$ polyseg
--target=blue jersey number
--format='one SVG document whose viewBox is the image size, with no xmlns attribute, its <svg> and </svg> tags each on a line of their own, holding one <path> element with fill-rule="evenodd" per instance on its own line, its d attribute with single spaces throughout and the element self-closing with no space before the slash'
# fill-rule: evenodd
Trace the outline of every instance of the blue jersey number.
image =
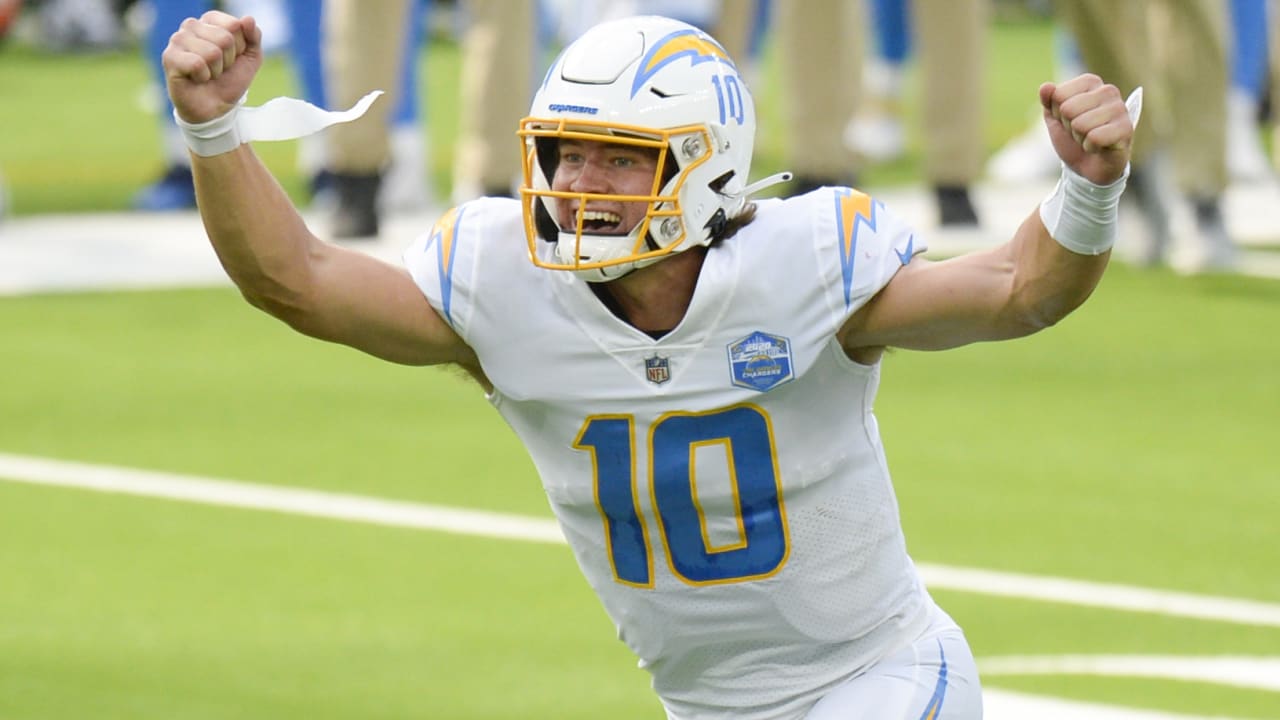
<svg viewBox="0 0 1280 720">
<path fill-rule="evenodd" d="M 722 76 L 713 76 L 712 81 L 715 87 L 719 104 L 719 123 L 724 126 L 730 118 L 739 125 L 745 124 L 745 106 L 742 93 L 742 88 L 736 76 L 730 75 L 724 75 L 722 80 Z"/>
<path fill-rule="evenodd" d="M 674 413 L 663 416 L 650 427 L 648 448 L 652 502 L 671 571 L 683 580 L 696 585 L 745 581 L 770 576 L 784 564 L 788 553 L 787 529 L 770 423 L 763 411 L 755 406 L 738 406 L 706 413 Z M 573 447 L 592 453 L 597 503 L 603 518 L 608 550 L 618 582 L 640 587 L 653 587 L 652 547 L 640 509 L 636 469 L 634 420 L 629 416 L 604 415 L 587 418 Z M 697 487 L 695 457 L 698 448 L 723 448 L 728 465 L 738 532 L 737 542 L 713 545 Z"/>
</svg>

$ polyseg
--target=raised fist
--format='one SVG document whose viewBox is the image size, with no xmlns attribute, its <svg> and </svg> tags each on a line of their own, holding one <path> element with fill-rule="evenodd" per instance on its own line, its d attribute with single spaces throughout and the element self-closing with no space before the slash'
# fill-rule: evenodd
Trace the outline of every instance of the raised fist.
<svg viewBox="0 0 1280 720">
<path fill-rule="evenodd" d="M 240 18 L 218 11 L 209 11 L 197 19 L 188 17 L 171 37 L 162 57 L 168 93 L 179 116 L 188 123 L 199 123 L 214 119 L 228 112 L 247 91 L 262 62 L 261 32 L 253 18 L 248 16 Z"/>
<path fill-rule="evenodd" d="M 1044 119 L 1055 150 L 1066 166 L 1097 185 L 1108 185 L 1121 178 L 1129 161 L 1134 125 L 1120 91 L 1094 74 L 1084 74 L 1060 84 L 1046 83 L 1039 88 L 1040 101 L 1044 109 Z"/>
</svg>

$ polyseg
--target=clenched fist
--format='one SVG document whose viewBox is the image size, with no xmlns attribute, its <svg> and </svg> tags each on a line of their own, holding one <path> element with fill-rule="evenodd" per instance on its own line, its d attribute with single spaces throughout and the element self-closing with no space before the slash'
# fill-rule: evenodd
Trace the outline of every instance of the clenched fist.
<svg viewBox="0 0 1280 720">
<path fill-rule="evenodd" d="M 188 17 L 171 37 L 162 57 L 168 93 L 179 117 L 190 123 L 199 123 L 214 119 L 228 112 L 247 91 L 262 62 L 261 32 L 253 18 L 248 16 L 240 18 L 218 11 L 209 11 L 197 19 Z"/>
<path fill-rule="evenodd" d="M 1044 110 L 1044 117 L 1055 151 L 1068 168 L 1097 185 L 1108 185 L 1120 179 L 1129 161 L 1134 126 L 1119 90 L 1094 74 L 1084 74 L 1060 84 L 1044 83 L 1039 90 L 1039 98 Z"/>
</svg>

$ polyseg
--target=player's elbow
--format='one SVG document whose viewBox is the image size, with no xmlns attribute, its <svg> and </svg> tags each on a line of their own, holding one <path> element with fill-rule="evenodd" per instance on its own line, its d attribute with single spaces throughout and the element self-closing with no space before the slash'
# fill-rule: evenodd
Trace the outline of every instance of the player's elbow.
<svg viewBox="0 0 1280 720">
<path fill-rule="evenodd" d="M 239 288 L 244 299 L 252 306 L 284 322 L 294 329 L 305 333 L 312 322 L 314 303 L 309 301 L 307 292 L 264 279 L 254 283 L 240 283 Z"/>
<path fill-rule="evenodd" d="M 1053 326 L 1066 316 L 1066 313 L 1056 312 L 1045 308 L 1031 307 L 1017 313 L 1012 323 L 1013 331 L 1016 337 L 1028 336 Z"/>
<path fill-rule="evenodd" d="M 1082 304 L 1087 296 L 1081 297 L 1058 295 L 1029 297 L 1018 298 L 1011 306 L 1008 314 L 1011 337 L 1021 337 L 1034 334 L 1057 324 Z"/>
</svg>

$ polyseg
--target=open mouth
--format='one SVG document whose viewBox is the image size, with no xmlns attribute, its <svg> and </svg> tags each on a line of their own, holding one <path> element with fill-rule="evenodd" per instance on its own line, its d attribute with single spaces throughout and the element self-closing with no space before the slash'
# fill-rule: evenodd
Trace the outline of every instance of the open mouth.
<svg viewBox="0 0 1280 720">
<path fill-rule="evenodd" d="M 624 230 L 621 226 L 622 218 L 619 214 L 607 211 L 597 210 L 585 210 L 583 214 L 583 232 L 594 234 L 624 234 Z"/>
</svg>

